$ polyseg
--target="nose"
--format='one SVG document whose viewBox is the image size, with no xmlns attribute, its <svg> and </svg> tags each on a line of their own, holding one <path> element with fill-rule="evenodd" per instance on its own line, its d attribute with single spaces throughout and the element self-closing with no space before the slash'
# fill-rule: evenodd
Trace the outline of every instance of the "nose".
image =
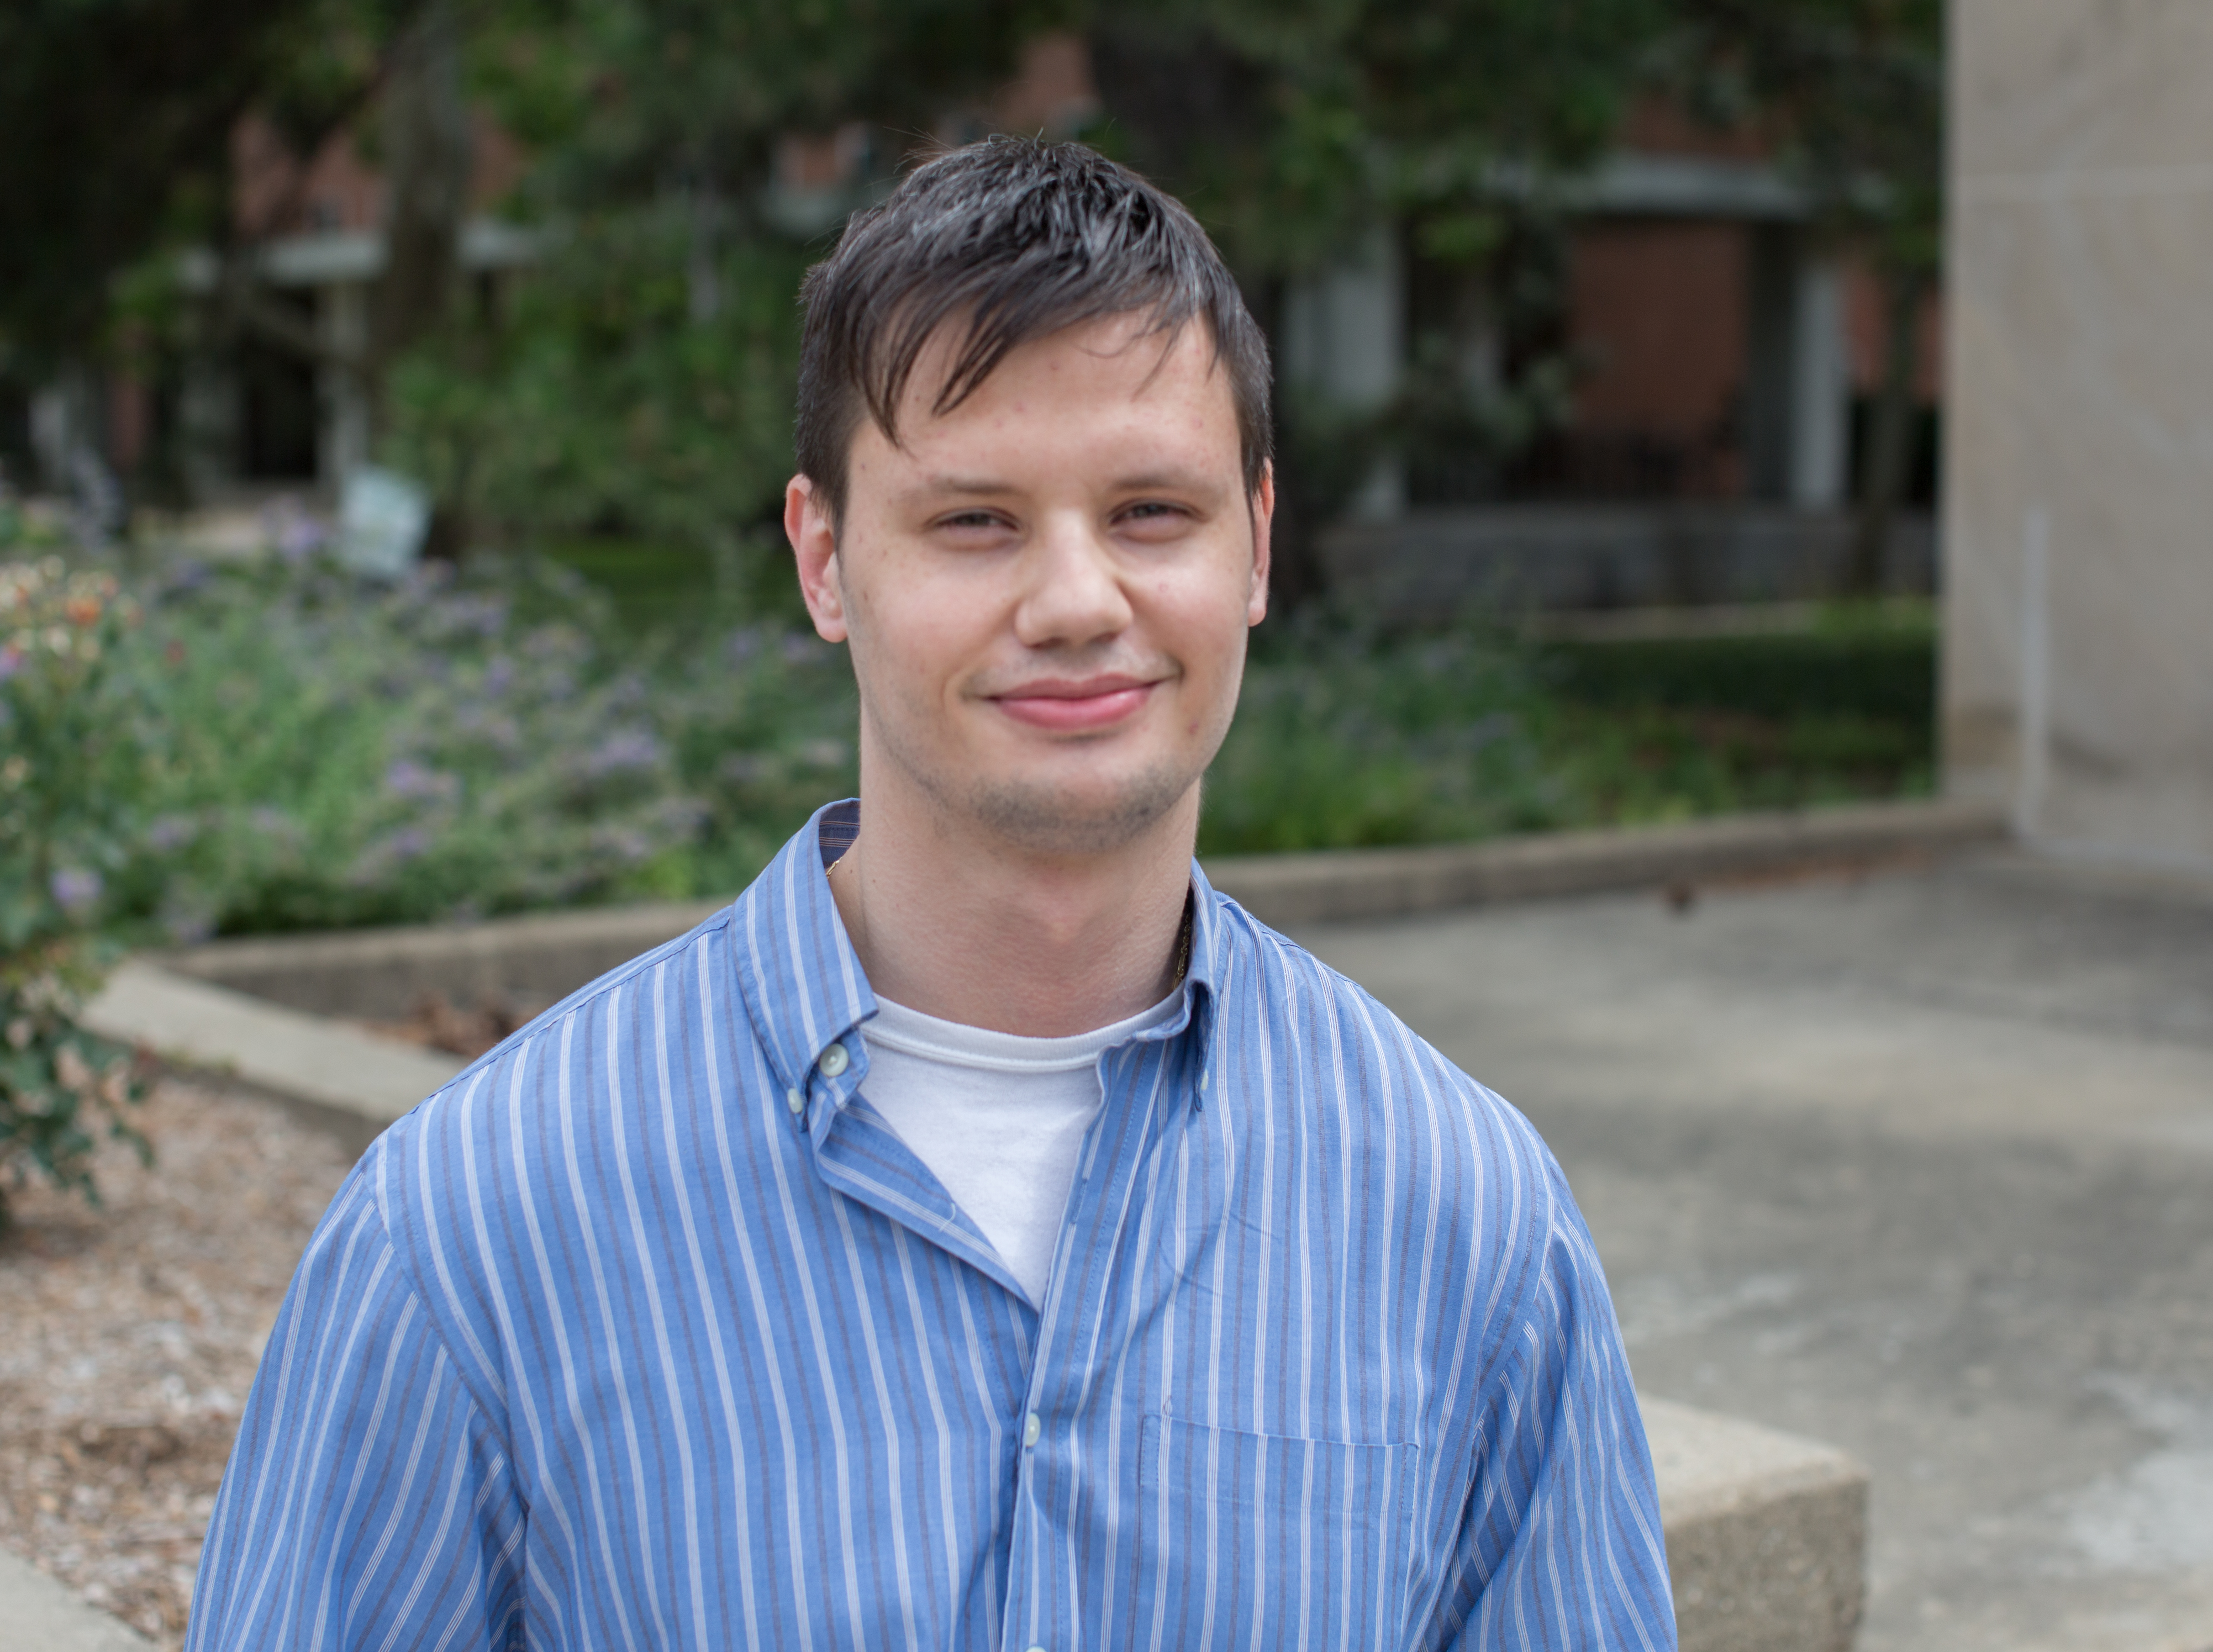
<svg viewBox="0 0 2213 1652">
<path fill-rule="evenodd" d="M 1015 634 L 1025 645 L 1032 648 L 1079 647 L 1106 640 L 1123 632 L 1133 618 L 1118 558 L 1093 523 L 1079 513 L 1067 511 L 1046 518 L 1020 561 L 1022 588 L 1015 618 Z"/>
</svg>

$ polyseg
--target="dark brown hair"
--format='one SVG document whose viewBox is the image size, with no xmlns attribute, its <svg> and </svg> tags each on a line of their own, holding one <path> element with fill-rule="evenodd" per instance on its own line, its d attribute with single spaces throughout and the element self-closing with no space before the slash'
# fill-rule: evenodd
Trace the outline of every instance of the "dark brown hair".
<svg viewBox="0 0 2213 1652">
<path fill-rule="evenodd" d="M 834 518 L 844 508 L 850 444 L 864 411 L 896 442 L 895 411 L 929 338 L 949 321 L 966 330 L 930 409 L 942 415 L 971 396 L 1009 353 L 1021 344 L 1102 317 L 1142 313 L 1169 338 L 1196 318 L 1207 324 L 1216 363 L 1226 368 L 1236 412 L 1246 489 L 1257 491 L 1271 448 L 1267 344 L 1216 250 L 1187 210 L 1135 174 L 1082 145 L 996 137 L 948 152 L 916 169 L 881 203 L 852 217 L 831 257 L 808 271 L 801 291 L 805 314 L 796 435 L 797 465 L 821 492 Z"/>
</svg>

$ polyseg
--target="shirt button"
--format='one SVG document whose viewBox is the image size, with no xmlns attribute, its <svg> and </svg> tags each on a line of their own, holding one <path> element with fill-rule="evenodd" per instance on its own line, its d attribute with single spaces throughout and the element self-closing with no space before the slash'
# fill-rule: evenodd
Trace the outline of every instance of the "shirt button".
<svg viewBox="0 0 2213 1652">
<path fill-rule="evenodd" d="M 796 1088 L 787 1088 L 786 1099 L 788 1109 L 796 1115 L 803 1110 L 804 1098 L 801 1090 Z"/>
<path fill-rule="evenodd" d="M 849 1064 L 849 1055 L 843 1043 L 834 1043 L 821 1054 L 818 1064 L 820 1070 L 826 1076 L 834 1079 L 845 1070 Z"/>
<path fill-rule="evenodd" d="M 1041 1434 L 1041 1421 L 1034 1411 L 1027 1415 L 1023 1431 L 1023 1444 L 1025 1448 L 1033 1448 L 1037 1444 Z"/>
</svg>

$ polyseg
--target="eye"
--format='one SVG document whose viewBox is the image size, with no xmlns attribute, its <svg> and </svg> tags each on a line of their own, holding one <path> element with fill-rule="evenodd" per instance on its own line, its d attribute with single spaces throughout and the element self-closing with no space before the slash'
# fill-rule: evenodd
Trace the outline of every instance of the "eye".
<svg viewBox="0 0 2213 1652">
<path fill-rule="evenodd" d="M 1004 517 L 992 511 L 978 509 L 956 512 L 939 518 L 932 524 L 935 529 L 966 538 L 1006 531 L 1011 525 Z"/>
<path fill-rule="evenodd" d="M 1191 525 L 1194 515 L 1187 507 L 1172 502 L 1150 500 L 1137 502 L 1122 509 L 1115 517 L 1115 527 L 1140 539 L 1162 539 L 1179 533 Z"/>
</svg>

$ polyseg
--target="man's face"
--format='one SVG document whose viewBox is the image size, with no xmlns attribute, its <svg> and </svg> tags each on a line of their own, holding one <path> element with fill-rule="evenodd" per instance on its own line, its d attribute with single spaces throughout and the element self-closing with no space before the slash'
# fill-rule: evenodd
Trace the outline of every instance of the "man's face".
<svg viewBox="0 0 2213 1652">
<path fill-rule="evenodd" d="M 1241 674 L 1247 630 L 1265 614 L 1271 481 L 1247 497 L 1234 400 L 1203 323 L 1186 326 L 1170 345 L 1138 318 L 1117 316 L 1016 348 L 966 402 L 941 417 L 929 411 L 948 359 L 942 339 L 924 352 L 899 411 L 898 446 L 865 419 L 852 442 L 845 507 L 834 528 L 804 477 L 791 484 L 785 514 L 811 615 L 824 638 L 849 641 L 860 692 L 864 784 L 917 789 L 948 823 L 1046 853 L 1097 853 L 1127 842 L 1180 806 L 1196 812 L 1196 785 L 1228 728 Z"/>
</svg>

